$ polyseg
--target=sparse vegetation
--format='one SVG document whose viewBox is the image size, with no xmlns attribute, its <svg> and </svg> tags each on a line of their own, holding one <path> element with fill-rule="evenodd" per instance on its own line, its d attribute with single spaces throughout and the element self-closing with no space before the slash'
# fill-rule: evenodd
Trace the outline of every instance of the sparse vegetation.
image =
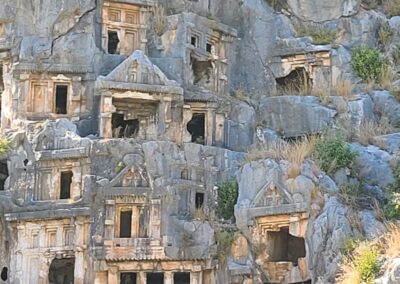
<svg viewBox="0 0 400 284">
<path fill-rule="evenodd" d="M 345 284 L 372 284 L 374 280 L 376 275 L 379 271 L 380 267 L 378 262 L 379 252 L 376 245 L 366 241 L 357 245 L 353 252 L 350 256 L 346 257 L 342 266 L 342 272 L 338 280 L 338 283 Z"/>
<path fill-rule="evenodd" d="M 391 17 L 400 15 L 400 0 L 384 0 L 384 1 L 383 5 L 385 14 Z"/>
<path fill-rule="evenodd" d="M 386 23 L 385 23 L 381 25 L 378 32 L 378 39 L 382 49 L 385 49 L 390 43 L 392 39 L 393 33 L 393 31 L 390 26 Z"/>
<path fill-rule="evenodd" d="M 354 85 L 351 81 L 352 80 L 342 78 L 338 78 L 333 86 L 333 90 L 335 94 L 335 95 L 343 97 L 347 101 L 352 92 Z"/>
<path fill-rule="evenodd" d="M 349 146 L 345 141 L 341 135 L 337 133 L 327 133 L 318 140 L 316 144 L 316 156 L 320 163 L 321 167 L 325 172 L 329 173 L 333 173 L 342 168 L 346 168 L 351 169 L 353 166 L 358 154 L 357 152 L 351 150 Z"/>
<path fill-rule="evenodd" d="M 387 220 L 388 219 L 400 219 L 400 162 L 397 162 L 393 169 L 393 176 L 395 181 L 390 185 L 386 188 L 386 198 L 387 200 L 385 205 L 384 206 L 384 214 Z"/>
<path fill-rule="evenodd" d="M 364 238 L 358 237 L 351 237 L 347 239 L 346 239 L 342 245 L 341 250 L 341 252 L 345 255 L 347 255 L 353 252 L 360 244 L 360 243 L 364 241 Z"/>
<path fill-rule="evenodd" d="M 232 231 L 224 230 L 215 233 L 215 238 L 217 245 L 217 252 L 219 260 L 221 263 L 225 263 L 229 254 L 230 254 L 232 243 L 233 245 L 234 239 L 234 232 Z"/>
<path fill-rule="evenodd" d="M 375 9 L 377 8 L 380 3 L 381 5 L 381 1 L 373 0 L 362 0 L 362 6 L 366 9 L 370 10 Z"/>
<path fill-rule="evenodd" d="M 2 155 L 6 153 L 10 148 L 10 146 L 11 142 L 5 138 L 1 138 L 0 136 L 0 155 Z"/>
<path fill-rule="evenodd" d="M 314 44 L 318 44 L 322 45 L 333 44 L 335 41 L 336 35 L 336 31 L 331 29 L 320 26 L 316 26 L 308 24 L 309 25 L 303 25 L 299 26 L 296 30 L 297 36 L 309 36 L 311 37 Z"/>
<path fill-rule="evenodd" d="M 238 184 L 235 178 L 233 178 L 226 181 L 219 187 L 218 192 L 218 205 L 217 212 L 220 217 L 226 220 L 231 220 L 234 216 L 234 205 L 236 204 L 238 196 Z"/>
<path fill-rule="evenodd" d="M 398 65 L 399 63 L 400 65 L 400 45 L 398 45 L 393 49 L 392 54 L 392 56 L 394 63 Z"/>
<path fill-rule="evenodd" d="M 167 25 L 164 7 L 160 5 L 155 5 L 153 10 L 154 16 L 153 21 L 154 19 L 153 25 L 155 33 L 159 36 L 163 35 L 166 29 L 166 23 Z"/>
<path fill-rule="evenodd" d="M 304 137 L 294 142 L 278 141 L 274 143 L 271 143 L 266 146 L 257 146 L 250 149 L 246 157 L 246 161 L 250 161 L 271 158 L 271 159 L 282 160 L 286 160 L 296 165 L 301 165 L 307 157 L 309 157 L 313 153 L 316 140 L 314 137 Z"/>
<path fill-rule="evenodd" d="M 382 251 L 384 251 L 386 257 L 391 258 L 399 257 L 400 255 L 400 226 L 397 222 L 397 224 L 393 223 L 387 223 L 386 226 L 388 230 L 381 239 L 380 244 Z"/>
<path fill-rule="evenodd" d="M 124 162 L 122 161 L 120 161 L 115 168 L 114 171 L 116 174 L 120 173 L 126 166 Z"/>
<path fill-rule="evenodd" d="M 367 120 L 362 122 L 360 126 L 359 136 L 357 140 L 363 145 L 366 145 L 373 144 L 374 140 L 373 141 L 374 137 L 381 135 L 387 134 L 393 132 L 393 128 L 391 126 L 387 117 L 380 117 L 382 118 L 378 121 L 372 120 Z"/>
<path fill-rule="evenodd" d="M 378 81 L 384 64 L 381 53 L 378 50 L 369 48 L 370 47 L 361 46 L 363 47 L 357 47 L 352 50 L 352 58 L 351 65 L 357 76 L 361 77 L 365 81 Z"/>
</svg>

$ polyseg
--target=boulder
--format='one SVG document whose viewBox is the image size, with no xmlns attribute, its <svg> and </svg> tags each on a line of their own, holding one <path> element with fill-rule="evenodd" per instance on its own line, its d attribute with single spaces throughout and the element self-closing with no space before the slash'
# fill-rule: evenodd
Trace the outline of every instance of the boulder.
<svg viewBox="0 0 400 284">
<path fill-rule="evenodd" d="M 290 137 L 297 137 L 308 134 L 318 133 L 331 124 L 336 113 L 336 111 L 320 105 L 319 101 L 316 97 L 308 96 L 281 96 L 279 97 L 273 97 L 265 98 L 260 102 L 259 109 L 259 119 L 263 126 L 267 127 L 279 133 L 283 136 Z"/>
<path fill-rule="evenodd" d="M 398 127 L 400 126 L 400 103 L 387 91 L 374 91 L 371 96 L 373 101 L 375 105 L 374 110 L 380 114 L 387 116 L 390 122 L 393 126 Z"/>
<path fill-rule="evenodd" d="M 365 121 L 369 121 L 373 120 L 374 116 L 373 111 L 373 103 L 371 99 L 368 95 L 362 95 L 357 97 L 357 99 L 353 100 L 348 103 L 351 121 L 352 129 L 353 129 L 356 136 L 360 135 L 359 134 L 361 124 Z"/>
<path fill-rule="evenodd" d="M 290 9 L 295 15 L 303 20 L 317 22 L 323 22 L 340 18 L 340 17 L 345 16 L 345 17 L 353 15 L 359 10 L 361 0 L 322 0 L 318 1 L 308 0 L 304 1 L 292 0 L 288 0 L 287 3 Z"/>
<path fill-rule="evenodd" d="M 392 170 L 390 165 L 392 160 L 395 159 L 393 156 L 375 146 L 371 145 L 365 147 L 355 143 L 351 144 L 351 148 L 359 153 L 356 163 L 357 167 L 358 167 L 359 177 L 362 181 L 370 185 L 377 185 L 381 187 L 384 187 L 395 181 L 394 180 Z"/>
</svg>

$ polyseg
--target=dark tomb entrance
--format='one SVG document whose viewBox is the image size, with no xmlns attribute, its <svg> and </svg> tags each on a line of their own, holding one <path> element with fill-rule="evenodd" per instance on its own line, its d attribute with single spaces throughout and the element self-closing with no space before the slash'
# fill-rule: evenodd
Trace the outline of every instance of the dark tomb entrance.
<svg viewBox="0 0 400 284">
<path fill-rule="evenodd" d="M 194 113 L 191 120 L 188 122 L 187 126 L 187 130 L 188 130 L 192 137 L 192 142 L 205 145 L 205 114 L 203 113 Z"/>
<path fill-rule="evenodd" d="M 75 259 L 73 258 L 67 258 L 63 259 L 54 259 L 51 264 L 50 266 L 49 273 L 49 283 L 52 284 L 73 284 L 74 282 L 74 273 Z"/>
</svg>

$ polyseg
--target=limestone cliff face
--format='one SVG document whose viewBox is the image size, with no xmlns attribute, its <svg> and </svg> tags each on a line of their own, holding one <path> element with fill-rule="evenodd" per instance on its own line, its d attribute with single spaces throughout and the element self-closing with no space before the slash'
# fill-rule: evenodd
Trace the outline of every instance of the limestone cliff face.
<svg viewBox="0 0 400 284">
<path fill-rule="evenodd" d="M 346 0 L 315 1 L 223 0 L 0 0 L 0 78 L 1 112 L 0 167 L 0 283 L 110 283 L 192 284 L 265 283 L 337 283 L 345 254 L 343 248 L 350 239 L 366 239 L 373 244 L 387 229 L 382 207 L 397 201 L 394 189 L 399 183 L 396 169 L 400 139 L 396 131 L 400 124 L 398 94 L 400 87 L 399 66 L 400 26 L 398 0 L 374 1 Z M 333 130 L 339 130 L 348 140 L 347 147 L 357 153 L 351 168 L 322 169 L 321 162 L 301 141 L 310 141 Z M 352 52 L 360 46 L 376 50 L 384 63 L 376 77 L 358 78 Z M 380 255 L 380 271 L 375 273 L 376 283 L 399 283 L 398 255 Z"/>
</svg>

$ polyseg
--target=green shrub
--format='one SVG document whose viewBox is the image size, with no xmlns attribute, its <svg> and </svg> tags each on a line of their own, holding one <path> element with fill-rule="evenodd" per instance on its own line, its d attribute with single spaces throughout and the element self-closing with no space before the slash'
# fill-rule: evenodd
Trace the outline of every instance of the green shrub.
<svg viewBox="0 0 400 284">
<path fill-rule="evenodd" d="M 126 167 L 125 163 L 122 161 L 120 161 L 117 165 L 114 170 L 115 173 L 118 174 Z"/>
<path fill-rule="evenodd" d="M 379 254 L 377 250 L 372 246 L 369 246 L 369 247 L 360 252 L 355 259 L 355 266 L 363 282 L 362 283 L 370 284 L 374 283 L 375 276 L 379 271 L 379 267 L 378 258 Z"/>
<path fill-rule="evenodd" d="M 238 185 L 236 179 L 233 178 L 226 181 L 219 187 L 218 194 L 218 205 L 217 212 L 220 217 L 226 220 L 232 219 L 234 215 L 234 205 L 236 204 L 238 195 Z"/>
<path fill-rule="evenodd" d="M 4 154 L 9 150 L 11 142 L 4 138 L 0 138 L 0 155 L 3 155 Z"/>
<path fill-rule="evenodd" d="M 336 36 L 336 31 L 331 29 L 320 26 L 310 25 L 301 25 L 296 28 L 297 37 L 298 36 L 309 36 L 312 38 L 312 42 L 315 44 L 322 44 L 320 45 L 330 44 L 334 43 Z"/>
<path fill-rule="evenodd" d="M 311 34 L 312 40 L 314 44 L 319 44 L 323 45 L 330 44 L 334 43 L 336 36 L 336 31 L 330 29 L 322 28 L 318 28 Z"/>
<path fill-rule="evenodd" d="M 342 136 L 337 134 L 335 135 L 330 134 L 322 136 L 317 142 L 315 149 L 316 156 L 320 163 L 321 167 L 324 171 L 329 173 L 333 173 L 342 168 L 352 169 L 356 158 L 358 157 L 358 153 L 351 150 L 349 146 L 342 137 Z"/>
<path fill-rule="evenodd" d="M 350 196 L 356 197 L 360 196 L 363 192 L 363 190 L 361 186 L 356 184 L 345 184 L 340 187 L 340 192 L 343 194 Z"/>
<path fill-rule="evenodd" d="M 365 239 L 358 237 L 350 237 L 346 239 L 342 245 L 341 250 L 342 254 L 347 255 L 353 252 L 359 245 Z"/>
<path fill-rule="evenodd" d="M 389 192 L 391 193 L 387 194 L 387 202 L 384 206 L 384 214 L 387 219 L 400 219 L 400 193 L 393 192 Z"/>
<path fill-rule="evenodd" d="M 352 50 L 352 58 L 351 63 L 352 67 L 356 74 L 358 76 L 364 80 L 369 81 L 377 81 L 380 77 L 384 63 L 381 53 L 377 50 L 366 47 L 357 47 Z"/>
</svg>

